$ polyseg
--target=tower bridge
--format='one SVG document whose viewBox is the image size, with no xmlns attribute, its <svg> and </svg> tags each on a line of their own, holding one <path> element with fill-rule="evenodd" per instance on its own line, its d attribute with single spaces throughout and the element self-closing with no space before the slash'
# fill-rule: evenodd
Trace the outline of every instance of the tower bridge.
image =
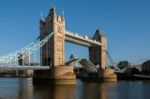
<svg viewBox="0 0 150 99">
<path fill-rule="evenodd" d="M 76 33 L 66 30 L 65 25 L 65 19 L 64 15 L 60 16 L 58 16 L 56 12 L 54 7 L 51 7 L 51 8 L 48 15 L 45 19 L 41 17 L 40 24 L 40 41 L 36 41 L 21 49 L 17 51 L 12 54 L 7 55 L 3 57 L 0 57 L 0 69 L 7 69 L 10 67 L 11 69 L 34 69 L 33 81 L 35 82 L 47 80 L 54 81 L 56 85 L 57 84 L 65 83 L 66 84 L 74 84 L 76 83 L 76 79 L 74 71 L 73 72 L 74 67 L 70 66 L 66 66 L 65 61 L 64 54 L 65 56 L 65 50 L 64 46 L 65 42 L 69 42 L 83 46 L 88 47 L 89 51 L 89 60 L 92 62 L 85 60 L 81 63 L 86 64 L 88 64 L 88 68 L 86 68 L 87 70 L 90 68 L 94 68 L 94 71 L 98 71 L 99 74 L 98 79 L 109 78 L 117 78 L 114 74 L 113 70 L 108 69 L 106 68 L 107 64 L 107 39 L 105 35 L 98 30 L 96 30 L 96 32 L 92 39 L 86 36 L 81 36 Z M 22 62 L 25 57 L 29 57 L 29 61 L 30 59 L 30 55 L 36 51 L 38 51 L 36 50 L 40 49 L 40 65 L 42 66 L 29 66 L 27 68 Z M 98 70 L 93 66 L 95 65 L 99 65 L 99 69 Z M 19 65 L 23 65 L 25 66 L 19 67 L 18 67 Z M 92 64 L 92 67 L 89 66 Z"/>
</svg>

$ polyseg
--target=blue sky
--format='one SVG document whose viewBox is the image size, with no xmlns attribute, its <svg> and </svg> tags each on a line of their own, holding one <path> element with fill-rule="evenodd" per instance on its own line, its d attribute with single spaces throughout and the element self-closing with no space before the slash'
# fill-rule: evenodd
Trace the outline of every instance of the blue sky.
<svg viewBox="0 0 150 99">
<path fill-rule="evenodd" d="M 57 11 L 58 15 L 61 15 L 62 10 L 65 13 L 66 27 L 67 30 L 79 33 L 81 35 L 86 35 L 93 36 L 96 29 L 98 28 L 105 32 L 108 38 L 108 50 L 111 56 L 115 62 L 122 60 L 127 60 L 133 64 L 141 63 L 145 61 L 150 58 L 150 47 L 149 45 L 150 41 L 149 37 L 150 37 L 150 0 L 23 0 L 0 0 L 0 56 L 7 54 L 16 50 L 26 45 L 34 40 L 39 34 L 39 23 L 41 11 L 45 17 L 46 17 L 52 4 L 54 5 Z M 72 52 L 76 57 L 80 57 L 84 58 L 88 57 L 88 49 L 83 47 L 70 44 L 66 43 L 65 49 L 65 54 L 66 60 Z"/>
</svg>

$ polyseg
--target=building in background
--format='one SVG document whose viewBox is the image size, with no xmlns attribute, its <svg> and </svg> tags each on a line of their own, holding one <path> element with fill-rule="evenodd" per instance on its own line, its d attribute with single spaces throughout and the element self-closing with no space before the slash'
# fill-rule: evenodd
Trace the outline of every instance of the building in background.
<svg viewBox="0 0 150 99">
<path fill-rule="evenodd" d="M 150 72 L 150 60 L 148 60 L 142 64 L 142 72 L 145 74 L 149 74 Z"/>
</svg>

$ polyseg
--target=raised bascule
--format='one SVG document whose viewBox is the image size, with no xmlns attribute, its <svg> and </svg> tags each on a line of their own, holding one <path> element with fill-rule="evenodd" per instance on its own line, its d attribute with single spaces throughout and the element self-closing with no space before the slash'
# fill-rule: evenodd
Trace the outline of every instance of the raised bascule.
<svg viewBox="0 0 150 99">
<path fill-rule="evenodd" d="M 53 34 L 52 38 L 48 40 L 48 42 L 44 45 L 42 47 L 40 51 L 41 59 L 41 65 L 44 66 L 50 66 L 50 69 L 48 70 L 38 70 L 34 71 L 33 81 L 35 82 L 42 81 L 52 81 L 56 84 L 74 84 L 76 83 L 76 79 L 74 71 L 73 72 L 74 67 L 70 66 L 66 66 L 65 63 L 64 59 L 65 47 L 64 49 L 65 42 L 69 42 L 83 46 L 88 47 L 89 49 L 89 60 L 95 65 L 99 65 L 98 79 L 112 79 L 110 78 L 116 79 L 116 77 L 113 71 L 113 70 L 106 68 L 107 64 L 107 39 L 105 35 L 104 34 L 100 34 L 100 30 L 96 30 L 96 32 L 93 38 L 90 38 L 86 36 L 84 37 L 81 36 L 76 33 L 66 30 L 65 25 L 65 19 L 64 15 L 60 16 L 58 16 L 56 12 L 54 7 L 51 7 L 50 11 L 46 19 L 42 18 L 41 17 L 40 24 L 40 34 L 41 40 L 51 33 L 53 33 Z"/>
</svg>

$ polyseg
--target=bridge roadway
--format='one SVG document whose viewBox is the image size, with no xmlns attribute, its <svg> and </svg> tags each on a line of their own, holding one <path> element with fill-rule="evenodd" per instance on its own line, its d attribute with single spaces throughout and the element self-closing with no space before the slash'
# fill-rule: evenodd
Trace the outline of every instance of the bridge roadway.
<svg viewBox="0 0 150 99">
<path fill-rule="evenodd" d="M 0 70 L 46 70 L 50 69 L 50 66 L 0 66 Z"/>
<path fill-rule="evenodd" d="M 76 33 L 71 32 L 69 31 L 65 31 L 65 40 L 68 42 L 74 43 L 80 45 L 87 47 L 96 46 L 101 46 L 101 43 L 98 41 L 92 39 L 87 36 L 81 37 L 83 36 L 81 36 Z"/>
</svg>

